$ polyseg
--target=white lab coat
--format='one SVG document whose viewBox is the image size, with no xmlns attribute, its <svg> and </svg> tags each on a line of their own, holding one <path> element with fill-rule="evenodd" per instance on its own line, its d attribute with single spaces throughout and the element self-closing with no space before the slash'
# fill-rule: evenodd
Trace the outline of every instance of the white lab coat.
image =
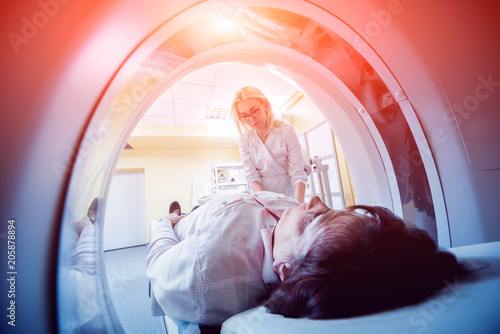
<svg viewBox="0 0 500 334">
<path fill-rule="evenodd" d="M 299 182 L 307 184 L 307 175 L 304 169 L 304 157 L 302 153 L 302 148 L 294 129 L 291 125 L 285 124 L 285 125 L 272 129 L 265 143 L 259 138 L 255 130 L 251 130 L 240 139 L 240 152 L 247 183 L 250 185 L 256 181 L 262 184 L 265 190 L 283 194 L 290 197 L 294 197 L 294 185 Z"/>
</svg>

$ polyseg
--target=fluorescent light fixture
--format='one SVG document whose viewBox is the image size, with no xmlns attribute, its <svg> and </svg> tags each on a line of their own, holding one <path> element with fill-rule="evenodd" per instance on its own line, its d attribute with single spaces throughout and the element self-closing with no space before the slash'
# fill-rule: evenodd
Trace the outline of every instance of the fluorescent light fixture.
<svg viewBox="0 0 500 334">
<path fill-rule="evenodd" d="M 208 109 L 206 116 L 207 119 L 228 119 L 229 117 L 230 112 L 230 108 L 224 107 L 219 107 L 209 106 Z"/>
</svg>

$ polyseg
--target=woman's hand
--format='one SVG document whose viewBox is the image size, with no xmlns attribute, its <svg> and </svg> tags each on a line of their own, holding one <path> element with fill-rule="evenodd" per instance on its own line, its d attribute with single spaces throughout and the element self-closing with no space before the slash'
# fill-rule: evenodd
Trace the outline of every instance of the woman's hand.
<svg viewBox="0 0 500 334">
<path fill-rule="evenodd" d="M 254 192 L 263 191 L 264 191 L 264 189 L 261 183 L 260 183 L 256 181 L 255 181 L 251 184 L 251 188 Z"/>
<path fill-rule="evenodd" d="M 294 198 L 300 203 L 304 203 L 306 185 L 304 183 L 300 182 L 299 182 L 295 184 L 294 189 Z"/>
</svg>

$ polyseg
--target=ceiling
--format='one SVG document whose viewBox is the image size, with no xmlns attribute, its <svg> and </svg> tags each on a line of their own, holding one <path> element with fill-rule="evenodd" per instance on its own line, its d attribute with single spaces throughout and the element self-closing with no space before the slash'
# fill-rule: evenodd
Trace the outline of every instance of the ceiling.
<svg viewBox="0 0 500 334">
<path fill-rule="evenodd" d="M 210 148 L 214 147 L 219 148 L 236 145 L 235 140 L 237 134 L 229 117 L 218 119 L 207 118 L 207 111 L 211 108 L 217 108 L 229 110 L 233 96 L 237 90 L 246 85 L 252 85 L 260 88 L 272 104 L 275 115 L 279 118 L 280 108 L 298 91 L 294 86 L 270 70 L 262 67 L 239 63 L 222 63 L 203 68 L 188 75 L 176 83 L 162 94 L 151 106 L 141 119 L 136 129 L 140 127 L 141 131 L 134 131 L 128 142 L 134 149 L 163 149 Z M 185 135 L 179 136 L 178 131 L 168 131 L 174 127 L 183 127 L 182 131 Z M 158 127 L 164 127 L 164 131 L 159 135 Z M 231 129 L 232 135 L 228 136 L 228 129 Z M 157 129 L 148 133 L 148 128 Z M 210 127 L 214 131 L 205 131 Z M 201 141 L 203 136 L 205 139 L 203 145 Z"/>
</svg>

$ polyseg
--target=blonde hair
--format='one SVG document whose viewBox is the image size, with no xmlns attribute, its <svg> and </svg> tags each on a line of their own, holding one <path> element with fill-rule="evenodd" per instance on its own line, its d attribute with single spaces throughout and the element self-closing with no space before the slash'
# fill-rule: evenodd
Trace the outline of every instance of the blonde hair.
<svg viewBox="0 0 500 334">
<path fill-rule="evenodd" d="M 253 129 L 249 125 L 239 120 L 239 118 L 241 115 L 237 107 L 237 103 L 251 98 L 259 99 L 258 100 L 266 104 L 266 110 L 267 116 L 266 123 L 268 126 L 268 132 L 273 128 L 281 126 L 285 124 L 285 123 L 274 118 L 274 115 L 272 111 L 272 107 L 269 101 L 262 91 L 257 88 L 253 86 L 245 86 L 236 92 L 233 99 L 231 107 L 231 116 L 240 135 L 241 136 Z"/>
</svg>

